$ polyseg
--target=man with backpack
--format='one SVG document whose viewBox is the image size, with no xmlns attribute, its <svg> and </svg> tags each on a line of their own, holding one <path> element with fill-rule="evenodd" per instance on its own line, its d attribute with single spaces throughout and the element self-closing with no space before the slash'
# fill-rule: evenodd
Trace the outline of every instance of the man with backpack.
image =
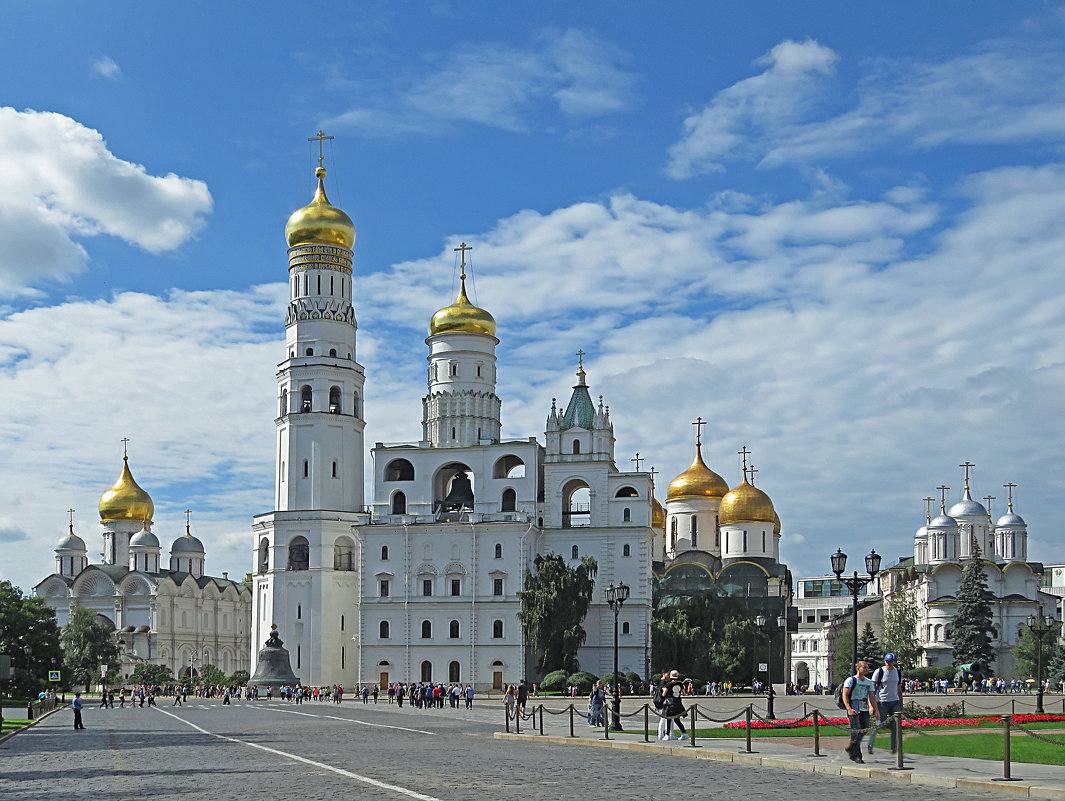
<svg viewBox="0 0 1065 801">
<path fill-rule="evenodd" d="M 851 760 L 858 763 L 864 763 L 862 756 L 861 743 L 863 735 L 869 727 L 870 719 L 870 712 L 876 714 L 876 700 L 874 685 L 866 676 L 868 672 L 868 664 L 864 661 L 859 661 L 856 665 L 856 673 L 845 680 L 842 686 L 841 698 L 848 715 L 851 732 L 850 743 L 846 751 Z"/>
<path fill-rule="evenodd" d="M 901 672 L 896 666 L 896 656 L 892 653 L 887 653 L 884 658 L 885 664 L 874 672 L 871 678 L 876 691 L 876 704 L 881 725 L 890 720 L 892 715 L 901 711 L 901 705 L 902 681 Z M 896 753 L 898 733 L 893 723 L 890 728 L 891 746 L 891 752 Z M 873 754 L 874 738 L 877 731 L 870 732 L 867 749 L 869 754 Z"/>
</svg>

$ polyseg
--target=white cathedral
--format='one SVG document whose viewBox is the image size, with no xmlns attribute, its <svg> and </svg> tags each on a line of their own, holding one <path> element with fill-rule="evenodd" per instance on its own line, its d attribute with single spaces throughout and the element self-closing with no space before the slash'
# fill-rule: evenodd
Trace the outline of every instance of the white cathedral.
<svg viewBox="0 0 1065 801">
<path fill-rule="evenodd" d="M 372 499 L 364 500 L 364 370 L 357 360 L 352 263 L 355 228 L 350 218 L 326 199 L 320 159 L 314 199 L 288 219 L 289 295 L 285 349 L 278 371 L 274 511 L 255 517 L 253 642 L 260 647 L 276 623 L 296 674 L 307 685 L 436 681 L 472 683 L 477 689 L 496 688 L 524 677 L 532 662 L 517 615 L 524 576 L 538 554 L 558 553 L 575 565 L 582 556 L 593 556 L 599 565 L 592 602 L 584 623 L 588 640 L 578 655 L 582 668 L 600 675 L 612 669 L 614 617 L 606 602 L 605 587 L 622 581 L 632 589 L 619 620 L 620 669 L 646 674 L 649 660 L 653 560 L 662 540 L 651 525 L 662 507 L 654 502 L 650 473 L 620 471 L 615 464 L 613 428 L 608 407 L 592 399 L 582 365 L 564 410 L 551 403 L 543 445 L 536 438 L 502 439 L 501 400 L 497 395 L 496 320 L 469 300 L 465 287 L 466 246 L 462 246 L 462 281 L 455 301 L 434 314 L 428 327 L 428 384 L 419 439 L 404 445 L 378 443 L 371 449 Z"/>
</svg>

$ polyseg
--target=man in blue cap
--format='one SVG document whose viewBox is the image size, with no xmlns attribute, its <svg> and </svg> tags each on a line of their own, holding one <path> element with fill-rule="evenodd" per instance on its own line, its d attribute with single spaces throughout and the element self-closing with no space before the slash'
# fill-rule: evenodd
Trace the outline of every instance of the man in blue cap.
<svg viewBox="0 0 1065 801">
<path fill-rule="evenodd" d="M 892 653 L 887 653 L 884 658 L 885 664 L 874 672 L 871 678 L 877 693 L 877 705 L 881 726 L 890 725 L 891 747 L 891 752 L 895 754 L 897 746 L 897 733 L 893 723 L 887 723 L 895 713 L 901 711 L 902 703 L 902 691 L 901 674 L 896 665 L 896 656 Z M 868 753 L 872 755 L 876 730 L 870 732 L 868 740 Z"/>
</svg>

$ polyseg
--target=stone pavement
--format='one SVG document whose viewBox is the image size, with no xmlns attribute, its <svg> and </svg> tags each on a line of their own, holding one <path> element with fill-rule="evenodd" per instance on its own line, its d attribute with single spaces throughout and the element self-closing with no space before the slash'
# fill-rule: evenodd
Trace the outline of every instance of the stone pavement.
<svg viewBox="0 0 1065 801">
<path fill-rule="evenodd" d="M 446 709 L 434 711 L 346 702 L 341 706 L 325 703 L 240 702 L 224 708 L 216 701 L 197 701 L 176 709 L 163 701 L 159 709 L 85 709 L 85 731 L 74 732 L 70 712 L 63 709 L 0 745 L 0 796 L 4 801 L 129 800 L 175 801 L 190 798 L 233 799 L 291 797 L 302 799 L 468 799 L 491 801 L 553 801 L 571 797 L 589 801 L 684 801 L 720 793 L 734 801 L 787 797 L 792 801 L 882 801 L 886 792 L 893 801 L 944 801 L 998 797 L 982 791 L 904 785 L 842 772 L 793 774 L 753 762 L 672 758 L 673 749 L 658 747 L 650 751 L 578 748 L 571 745 L 498 740 L 493 736 L 503 725 L 502 705 L 498 702 L 479 703 L 472 711 Z"/>
<path fill-rule="evenodd" d="M 590 727 L 578 716 L 573 727 L 574 737 L 569 737 L 569 716 L 544 714 L 545 735 L 533 729 L 531 719 L 522 721 L 520 735 L 511 722 L 511 733 L 497 732 L 494 736 L 500 740 L 604 748 L 629 753 L 667 754 L 672 757 L 818 774 L 889 781 L 901 785 L 962 789 L 966 791 L 1065 801 L 1065 770 L 1060 766 L 1013 762 L 1011 768 L 1012 781 L 996 781 L 1003 776 L 1003 763 L 999 761 L 925 755 L 905 755 L 904 764 L 910 770 L 896 771 L 896 757 L 888 751 L 889 734 L 877 737 L 878 747 L 873 755 L 864 754 L 865 765 L 853 764 L 842 750 L 850 740 L 847 736 L 825 736 L 828 727 L 822 728 L 819 757 L 813 756 L 813 738 L 758 738 L 756 729 L 752 737 L 752 753 L 747 753 L 742 729 L 737 739 L 698 738 L 694 747 L 687 741 L 659 742 L 653 734 L 649 743 L 644 742 L 642 716 L 627 718 L 623 723 L 630 732 L 610 732 L 610 740 L 605 740 L 603 729 Z M 653 713 L 649 718 L 651 731 L 658 725 Z M 905 734 L 903 752 L 906 740 L 919 734 Z"/>
</svg>

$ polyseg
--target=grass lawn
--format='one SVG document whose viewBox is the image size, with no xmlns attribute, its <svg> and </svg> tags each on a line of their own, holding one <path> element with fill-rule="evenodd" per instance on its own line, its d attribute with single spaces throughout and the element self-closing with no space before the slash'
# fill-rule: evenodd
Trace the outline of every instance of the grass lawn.
<svg viewBox="0 0 1065 801">
<path fill-rule="evenodd" d="M 28 725 L 31 721 L 27 719 L 14 719 L 5 717 L 3 723 L 1 735 L 10 733 Z"/>
<path fill-rule="evenodd" d="M 922 754 L 974 758 L 1001 761 L 1003 757 L 1003 735 L 994 733 L 960 733 L 947 736 L 909 737 L 904 744 L 904 752 L 908 754 Z M 1022 733 L 1013 733 L 1011 737 L 1011 762 L 1020 762 L 1065 765 L 1065 746 L 1044 743 Z M 1051 738 L 1065 743 L 1065 735 L 1055 735 Z"/>
<path fill-rule="evenodd" d="M 753 738 L 792 737 L 806 737 L 813 738 L 813 725 L 786 729 L 764 729 L 752 728 L 751 733 Z M 746 739 L 745 728 L 725 728 L 697 729 L 696 734 L 697 739 Z M 1025 724 L 1026 728 L 1035 730 L 1042 729 L 1065 730 L 1065 721 L 1048 721 Z M 847 732 L 836 726 L 822 723 L 820 729 L 820 737 L 847 736 Z M 1001 731 L 1001 723 L 997 720 L 991 720 L 978 727 Z M 906 743 L 914 742 L 922 736 L 905 728 L 904 735 Z M 955 727 L 943 726 L 928 731 L 949 731 L 953 728 L 960 728 L 970 730 L 977 727 L 969 725 Z M 1065 743 L 1065 732 L 1049 736 Z M 877 737 L 890 737 L 889 731 L 885 728 L 880 731 Z M 642 729 L 627 730 L 631 733 L 644 734 Z M 653 740 L 657 735 L 657 729 L 650 733 Z M 548 734 L 552 729 L 548 724 Z M 1001 733 L 998 739 L 1001 743 Z"/>
</svg>

